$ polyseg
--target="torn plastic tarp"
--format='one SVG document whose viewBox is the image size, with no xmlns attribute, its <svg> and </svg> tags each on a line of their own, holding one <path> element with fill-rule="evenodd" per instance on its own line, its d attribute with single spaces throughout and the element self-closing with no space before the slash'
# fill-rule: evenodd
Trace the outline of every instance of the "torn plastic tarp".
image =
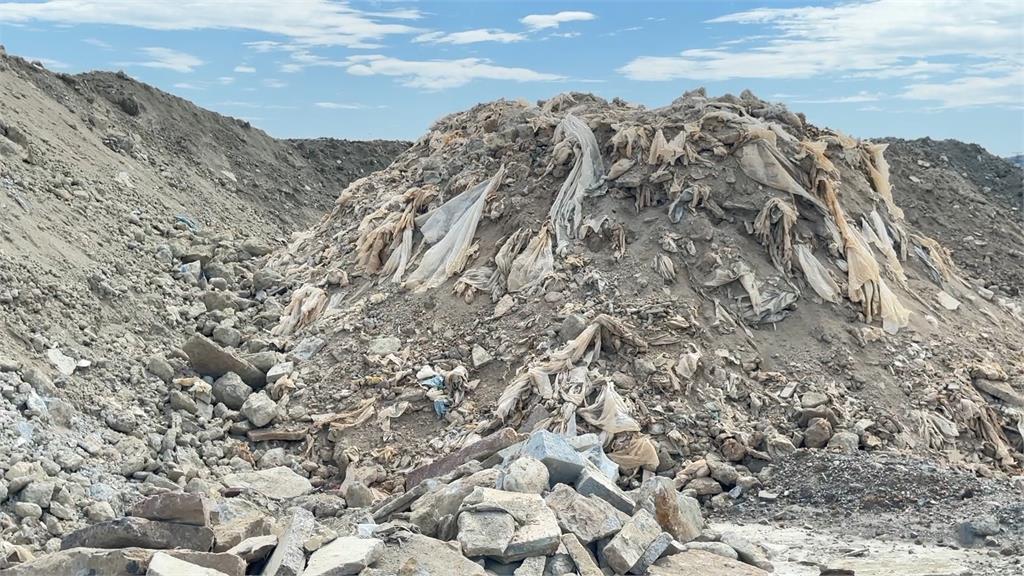
<svg viewBox="0 0 1024 576">
<path fill-rule="evenodd" d="M 445 203 L 440 207 L 416 219 L 424 236 L 424 241 L 432 245 L 423 256 L 418 267 L 411 273 L 404 285 L 416 291 L 431 289 L 444 283 L 447 278 L 462 271 L 469 257 L 469 251 L 487 199 L 500 185 L 506 173 L 503 165 L 492 178 L 480 183 Z"/>
<path fill-rule="evenodd" d="M 616 391 L 613 383 L 609 380 L 593 402 L 589 405 L 580 408 L 575 412 L 589 423 L 610 435 L 614 435 L 621 432 L 636 432 L 640 431 L 640 425 L 630 414 L 624 399 Z"/>
<path fill-rule="evenodd" d="M 624 470 L 632 470 L 638 468 L 643 468 L 652 471 L 656 469 L 659 463 L 656 446 L 648 436 L 636 433 L 623 436 L 621 441 L 617 439 L 616 443 L 617 447 L 614 451 L 608 454 L 609 459 L 616 463 Z"/>
<path fill-rule="evenodd" d="M 707 287 L 720 287 L 738 281 L 747 293 L 752 309 L 756 311 L 761 308 L 761 297 L 754 272 L 745 262 L 738 260 L 727 266 L 718 266 L 702 284 Z"/>
<path fill-rule="evenodd" d="M 808 283 L 818 296 L 824 300 L 833 303 L 838 303 L 840 298 L 840 288 L 828 270 L 814 255 L 808 245 L 800 243 L 794 247 L 798 265 Z"/>
<path fill-rule="evenodd" d="M 798 214 L 794 207 L 782 199 L 773 197 L 767 200 L 754 221 L 754 231 L 762 245 L 766 247 L 773 263 L 779 271 L 788 274 L 792 265 L 792 230 L 796 222 Z"/>
<path fill-rule="evenodd" d="M 271 331 L 272 336 L 283 336 L 291 334 L 300 328 L 309 324 L 317 319 L 323 312 L 326 307 L 328 300 L 326 292 L 318 287 L 307 285 L 295 290 L 290 301 L 283 313 L 278 324 Z"/>
<path fill-rule="evenodd" d="M 577 238 L 579 228 L 583 222 L 582 211 L 582 197 L 603 194 L 603 163 L 596 139 L 587 124 L 571 114 L 567 114 L 560 123 L 555 133 L 555 139 L 573 142 L 578 146 L 575 162 L 552 204 L 549 215 L 554 227 L 556 242 L 559 253 L 564 252 L 570 240 Z"/>
<path fill-rule="evenodd" d="M 514 259 L 508 272 L 507 290 L 510 294 L 530 289 L 540 285 L 543 280 L 553 273 L 554 263 L 550 233 L 548 225 L 544 224 L 522 253 Z"/>
<path fill-rule="evenodd" d="M 888 163 L 884 157 L 884 153 L 889 144 L 876 144 L 864 143 L 865 163 L 875 191 L 881 196 L 890 214 L 898 221 L 903 219 L 904 213 L 895 203 L 892 193 Z"/>
<path fill-rule="evenodd" d="M 796 181 L 792 175 L 795 171 L 794 166 L 776 147 L 774 138 L 767 138 L 761 133 L 752 131 L 753 137 L 735 151 L 735 155 L 741 169 L 749 178 L 763 185 L 799 196 L 807 200 L 824 211 L 825 207 L 818 198 L 809 193 Z"/>
</svg>

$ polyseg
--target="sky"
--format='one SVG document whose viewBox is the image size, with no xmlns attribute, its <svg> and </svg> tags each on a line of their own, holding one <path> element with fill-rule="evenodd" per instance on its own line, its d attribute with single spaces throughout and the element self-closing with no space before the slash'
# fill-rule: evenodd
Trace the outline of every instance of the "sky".
<svg viewBox="0 0 1024 576">
<path fill-rule="evenodd" d="M 712 96 L 745 90 L 805 113 L 811 122 L 864 138 L 889 136 L 951 138 L 977 143 L 1000 155 L 1024 153 L 1024 0 L 694 1 L 601 1 L 579 2 L 502 1 L 176 0 L 0 0 L 0 41 L 10 53 L 39 61 L 53 71 L 117 70 L 220 113 L 244 119 L 278 137 L 313 137 L 417 139 L 441 116 L 498 98 L 540 100 L 565 91 L 584 91 L 654 107 L 667 104 L 683 92 L 703 85 Z"/>
</svg>

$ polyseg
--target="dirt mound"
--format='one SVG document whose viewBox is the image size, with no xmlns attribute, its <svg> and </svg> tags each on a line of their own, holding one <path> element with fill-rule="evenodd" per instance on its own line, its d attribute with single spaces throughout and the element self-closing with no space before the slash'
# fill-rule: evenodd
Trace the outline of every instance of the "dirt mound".
<svg viewBox="0 0 1024 576">
<path fill-rule="evenodd" d="M 953 261 L 987 288 L 1001 294 L 1019 296 L 1024 288 L 1024 171 L 1012 163 L 990 154 L 978 145 L 949 140 L 937 141 L 926 138 L 911 141 L 891 139 L 886 154 L 889 160 L 895 196 L 904 210 L 908 221 L 929 235 L 940 240 L 951 252 Z"/>
</svg>

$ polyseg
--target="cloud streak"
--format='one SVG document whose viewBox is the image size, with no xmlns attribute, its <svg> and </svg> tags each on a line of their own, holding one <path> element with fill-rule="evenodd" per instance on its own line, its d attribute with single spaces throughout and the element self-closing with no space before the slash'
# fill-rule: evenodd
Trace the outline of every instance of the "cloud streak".
<svg viewBox="0 0 1024 576">
<path fill-rule="evenodd" d="M 118 65 L 129 67 L 138 66 L 150 68 L 169 70 L 180 73 L 191 73 L 198 67 L 204 65 L 204 61 L 192 55 L 165 47 L 148 47 L 140 49 L 145 60 L 118 63 Z"/>
<path fill-rule="evenodd" d="M 471 58 L 448 60 L 427 60 L 421 61 L 405 60 L 381 55 L 349 56 L 347 70 L 349 74 L 360 76 L 388 76 L 397 78 L 402 85 L 433 91 L 459 87 L 476 80 L 496 80 L 521 82 L 550 81 L 565 79 L 560 75 L 539 72 L 526 68 L 498 66 L 485 59 Z"/>
<path fill-rule="evenodd" d="M 526 34 L 506 32 L 500 29 L 474 29 L 458 32 L 448 33 L 436 31 L 419 35 L 413 39 L 414 43 L 448 44 L 459 45 L 488 42 L 505 43 L 512 43 L 527 40 Z"/>
<path fill-rule="evenodd" d="M 523 17 L 520 22 L 528 28 L 532 30 L 538 30 L 550 28 L 559 28 L 560 24 L 568 22 L 581 21 L 589 21 L 597 18 L 593 13 L 582 11 L 562 11 L 554 14 L 534 14 Z"/>
</svg>

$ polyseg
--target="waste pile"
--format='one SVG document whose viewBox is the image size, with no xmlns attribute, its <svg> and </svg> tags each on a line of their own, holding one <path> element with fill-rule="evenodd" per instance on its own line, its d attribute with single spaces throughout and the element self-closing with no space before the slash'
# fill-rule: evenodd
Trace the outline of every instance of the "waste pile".
<svg viewBox="0 0 1024 576">
<path fill-rule="evenodd" d="M 235 477 L 237 502 L 195 493 L 171 492 L 145 498 L 132 505 L 123 518 L 103 520 L 63 536 L 59 551 L 36 560 L 23 547 L 11 546 L 4 553 L 21 555 L 19 564 L 1 573 L 5 575 L 77 573 L 232 576 L 248 574 L 321 576 L 411 574 L 424 576 L 506 574 L 521 576 L 631 574 L 704 574 L 765 575 L 773 568 L 762 548 L 734 534 L 720 534 L 706 527 L 698 498 L 708 498 L 696 484 L 702 472 L 695 467 L 674 479 L 655 475 L 628 493 L 617 486 L 618 466 L 605 455 L 597 434 L 568 437 L 543 430 L 525 436 L 506 428 L 417 472 L 421 479 L 406 492 L 343 511 L 308 495 L 310 483 L 295 482 L 287 468 L 277 468 Z M 256 513 L 244 514 L 246 499 L 254 494 L 280 499 L 288 511 L 277 519 Z M 756 487 L 756 480 L 745 476 L 731 493 L 740 498 Z M 738 475 L 737 470 L 721 462 L 714 464 L 715 473 Z"/>
</svg>

